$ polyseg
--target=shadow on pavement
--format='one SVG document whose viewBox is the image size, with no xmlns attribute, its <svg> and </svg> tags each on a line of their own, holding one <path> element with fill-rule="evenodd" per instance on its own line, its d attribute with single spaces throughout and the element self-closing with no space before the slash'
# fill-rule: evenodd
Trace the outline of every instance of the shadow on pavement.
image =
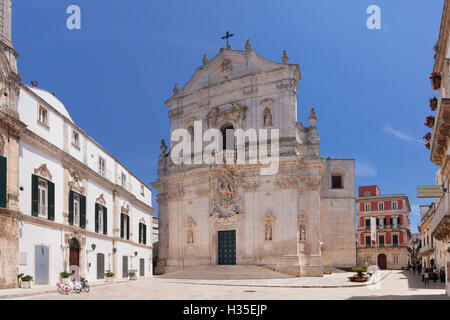
<svg viewBox="0 0 450 320">
<path fill-rule="evenodd" d="M 440 282 L 439 278 L 435 283 L 433 280 L 429 280 L 429 285 L 425 285 L 425 284 L 422 280 L 422 276 L 418 274 L 417 270 L 414 275 L 412 271 L 408 271 L 404 270 L 406 271 L 402 271 L 402 273 L 408 280 L 408 284 L 409 288 L 416 289 L 441 289 L 445 290 L 445 282 Z"/>
</svg>

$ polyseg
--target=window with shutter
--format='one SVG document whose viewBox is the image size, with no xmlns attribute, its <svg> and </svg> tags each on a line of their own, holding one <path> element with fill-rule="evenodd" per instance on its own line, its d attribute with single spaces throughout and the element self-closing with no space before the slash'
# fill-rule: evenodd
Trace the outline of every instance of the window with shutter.
<svg viewBox="0 0 450 320">
<path fill-rule="evenodd" d="M 80 227 L 84 229 L 86 228 L 86 197 L 81 195 L 80 198 Z"/>
<path fill-rule="evenodd" d="M 103 209 L 103 234 L 106 235 L 107 235 L 107 209 L 105 206 Z"/>
<path fill-rule="evenodd" d="M 143 244 L 146 244 L 146 226 L 147 225 L 143 224 Z"/>
<path fill-rule="evenodd" d="M 38 178 L 36 175 L 32 175 L 32 216 L 38 216 Z"/>
<path fill-rule="evenodd" d="M 96 203 L 95 206 L 95 232 L 99 232 L 99 204 Z"/>
<path fill-rule="evenodd" d="M 124 221 L 125 217 L 124 219 L 125 215 L 122 213 L 121 214 L 121 220 L 120 235 L 121 238 L 124 238 L 124 227 L 125 223 Z"/>
<path fill-rule="evenodd" d="M 55 219 L 54 214 L 55 210 L 54 206 L 55 198 L 55 190 L 54 183 L 53 183 L 49 181 L 47 182 L 48 188 L 48 220 L 54 221 Z"/>
<path fill-rule="evenodd" d="M 0 207 L 6 208 L 7 202 L 7 158 L 2 156 L 0 156 Z"/>
<path fill-rule="evenodd" d="M 142 223 L 139 223 L 139 243 L 142 243 Z"/>
<path fill-rule="evenodd" d="M 74 224 L 74 193 L 71 189 L 69 192 L 69 224 L 72 225 Z"/>
<path fill-rule="evenodd" d="M 126 225 L 127 227 L 127 231 L 126 229 L 127 233 L 126 233 L 127 235 L 127 240 L 129 240 L 129 233 L 130 223 L 129 218 L 130 218 L 127 214 L 126 218 L 127 222 L 126 220 L 127 223 Z"/>
</svg>

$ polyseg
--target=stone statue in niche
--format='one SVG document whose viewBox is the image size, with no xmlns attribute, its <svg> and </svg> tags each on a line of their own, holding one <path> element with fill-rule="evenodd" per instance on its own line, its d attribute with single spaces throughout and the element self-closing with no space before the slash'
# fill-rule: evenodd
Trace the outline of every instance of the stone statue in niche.
<svg viewBox="0 0 450 320">
<path fill-rule="evenodd" d="M 267 224 L 265 226 L 265 240 L 267 241 L 271 241 L 272 239 L 272 229 L 271 225 Z"/>
<path fill-rule="evenodd" d="M 299 229 L 299 240 L 301 241 L 305 241 L 306 239 L 306 226 L 304 224 L 300 224 Z"/>
<path fill-rule="evenodd" d="M 267 107 L 264 110 L 264 126 L 271 126 L 273 125 L 271 109 Z"/>
<path fill-rule="evenodd" d="M 187 244 L 193 244 L 194 242 L 194 238 L 193 231 L 191 230 L 189 231 L 188 232 L 188 239 Z"/>
</svg>

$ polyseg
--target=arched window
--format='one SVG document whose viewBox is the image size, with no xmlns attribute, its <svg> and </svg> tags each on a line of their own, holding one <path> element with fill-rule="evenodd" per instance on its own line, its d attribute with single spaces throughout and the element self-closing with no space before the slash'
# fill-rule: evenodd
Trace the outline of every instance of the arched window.
<svg viewBox="0 0 450 320">
<path fill-rule="evenodd" d="M 236 149 L 235 148 L 234 129 L 234 128 L 232 125 L 228 124 L 229 125 L 225 125 L 221 130 L 222 135 L 223 139 L 223 149 L 232 150 Z"/>
</svg>

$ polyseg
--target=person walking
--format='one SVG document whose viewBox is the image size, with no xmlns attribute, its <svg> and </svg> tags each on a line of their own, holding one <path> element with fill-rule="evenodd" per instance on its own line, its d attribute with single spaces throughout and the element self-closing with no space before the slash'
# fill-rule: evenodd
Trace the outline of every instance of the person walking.
<svg viewBox="0 0 450 320">
<path fill-rule="evenodd" d="M 429 272 L 424 272 L 424 282 L 425 286 L 428 285 L 429 285 Z"/>
<path fill-rule="evenodd" d="M 440 280 L 441 282 L 445 282 L 445 269 L 443 266 L 440 271 Z"/>
<path fill-rule="evenodd" d="M 435 281 L 438 279 L 438 275 L 436 265 L 433 270 L 433 282 L 437 282 Z"/>
<path fill-rule="evenodd" d="M 422 278 L 423 283 L 425 278 L 425 276 L 424 278 L 425 272 L 426 269 L 424 268 L 422 268 L 421 272 Z"/>
</svg>

